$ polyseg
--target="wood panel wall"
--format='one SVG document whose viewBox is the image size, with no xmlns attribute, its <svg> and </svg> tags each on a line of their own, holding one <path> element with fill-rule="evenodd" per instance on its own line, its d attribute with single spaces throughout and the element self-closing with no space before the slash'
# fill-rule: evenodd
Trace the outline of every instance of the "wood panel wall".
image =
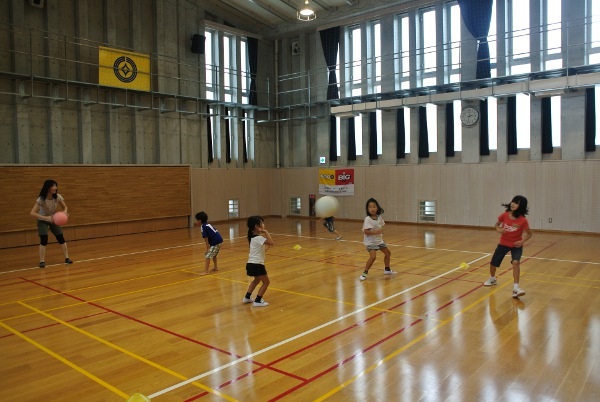
<svg viewBox="0 0 600 402">
<path fill-rule="evenodd" d="M 64 197 L 69 210 L 69 221 L 64 229 L 67 240 L 124 234 L 183 227 L 189 226 L 190 204 L 190 166 L 133 166 L 129 165 L 111 166 L 83 166 L 79 165 L 59 166 L 28 166 L 10 165 L 0 167 L 0 188 L 3 195 L 0 199 L 0 248 L 36 244 L 38 240 L 35 219 L 30 216 L 30 212 L 45 180 L 52 179 L 58 182 L 58 191 Z"/>
</svg>

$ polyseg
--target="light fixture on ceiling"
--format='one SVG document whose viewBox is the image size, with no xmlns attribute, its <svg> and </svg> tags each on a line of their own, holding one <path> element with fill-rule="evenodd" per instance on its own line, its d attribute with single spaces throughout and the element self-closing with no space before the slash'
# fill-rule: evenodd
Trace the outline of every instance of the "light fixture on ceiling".
<svg viewBox="0 0 600 402">
<path fill-rule="evenodd" d="M 310 21 L 315 19 L 316 17 L 316 13 L 313 8 L 309 5 L 309 0 L 305 0 L 303 6 L 301 6 L 297 14 L 297 16 L 298 20 L 305 21 Z"/>
</svg>

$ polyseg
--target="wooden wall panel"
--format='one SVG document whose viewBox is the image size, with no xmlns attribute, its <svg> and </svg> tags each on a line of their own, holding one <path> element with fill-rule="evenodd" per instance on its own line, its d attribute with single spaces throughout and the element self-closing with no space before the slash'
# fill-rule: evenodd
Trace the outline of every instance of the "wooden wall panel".
<svg viewBox="0 0 600 402">
<path fill-rule="evenodd" d="M 0 167 L 0 189 L 3 195 L 0 199 L 0 232 L 9 234 L 0 237 L 0 248 L 23 244 L 23 236 L 19 232 L 25 232 L 24 244 L 34 244 L 38 242 L 35 219 L 29 215 L 45 179 L 52 179 L 58 182 L 60 194 L 64 197 L 69 210 L 69 223 L 64 229 L 65 237 L 70 240 L 141 231 L 156 230 L 155 220 L 177 217 L 183 218 L 187 225 L 190 209 L 190 168 L 186 166 L 155 166 L 121 165 L 117 166 L 79 165 L 38 165 L 32 166 L 6 165 Z M 119 228 L 111 223 L 135 222 Z M 177 223 L 171 222 L 167 226 L 175 224 L 181 227 L 181 221 Z"/>
</svg>

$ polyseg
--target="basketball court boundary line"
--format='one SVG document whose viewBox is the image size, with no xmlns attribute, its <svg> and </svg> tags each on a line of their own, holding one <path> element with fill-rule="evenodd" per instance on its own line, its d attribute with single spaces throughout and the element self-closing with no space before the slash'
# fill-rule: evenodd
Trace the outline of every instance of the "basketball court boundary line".
<svg viewBox="0 0 600 402">
<path fill-rule="evenodd" d="M 432 282 L 452 273 L 464 269 L 459 266 L 444 273 L 417 284 L 364 307 L 334 319 L 289 338 L 238 359 L 226 364 L 208 371 L 149 395 L 147 396 L 151 399 L 177 389 L 190 383 L 233 366 L 276 348 L 298 339 L 362 312 L 401 295 Z M 470 265 L 484 258 L 490 257 L 488 252 L 486 254 L 468 263 Z"/>
</svg>

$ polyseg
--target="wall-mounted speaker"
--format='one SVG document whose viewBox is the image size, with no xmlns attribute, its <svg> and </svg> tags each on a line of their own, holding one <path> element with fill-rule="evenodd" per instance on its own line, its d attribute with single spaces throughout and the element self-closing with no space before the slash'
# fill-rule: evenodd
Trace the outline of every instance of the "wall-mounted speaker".
<svg viewBox="0 0 600 402">
<path fill-rule="evenodd" d="M 301 47 L 300 42 L 296 41 L 295 41 L 291 43 L 291 54 L 294 55 L 299 55 L 301 52 Z"/>
<path fill-rule="evenodd" d="M 205 35 L 195 34 L 191 37 L 192 43 L 191 49 L 192 53 L 203 54 L 204 54 L 205 50 Z"/>
<path fill-rule="evenodd" d="M 44 6 L 44 0 L 29 0 L 29 4 L 34 7 L 41 8 L 45 7 Z"/>
</svg>

